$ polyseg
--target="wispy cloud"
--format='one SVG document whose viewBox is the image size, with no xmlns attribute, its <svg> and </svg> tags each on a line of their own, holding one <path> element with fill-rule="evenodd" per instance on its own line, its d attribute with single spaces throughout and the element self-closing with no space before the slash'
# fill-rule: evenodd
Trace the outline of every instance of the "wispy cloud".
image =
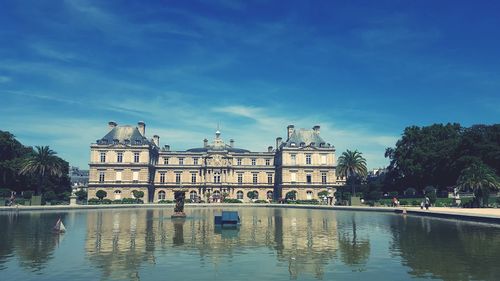
<svg viewBox="0 0 500 281">
<path fill-rule="evenodd" d="M 11 79 L 11 78 L 7 76 L 0 76 L 0 83 L 6 83 L 12 80 Z"/>
<path fill-rule="evenodd" d="M 36 53 L 44 57 L 51 59 L 59 60 L 61 61 L 68 62 L 76 58 L 76 55 L 71 53 L 58 50 L 54 49 L 54 48 L 44 44 L 40 43 L 35 43 L 37 44 L 32 44 L 32 48 L 35 52 Z"/>
</svg>

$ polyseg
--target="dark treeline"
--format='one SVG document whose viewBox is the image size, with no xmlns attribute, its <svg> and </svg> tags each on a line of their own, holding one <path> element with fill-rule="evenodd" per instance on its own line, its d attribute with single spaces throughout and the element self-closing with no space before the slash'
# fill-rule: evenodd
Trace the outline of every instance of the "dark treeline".
<svg viewBox="0 0 500 281">
<path fill-rule="evenodd" d="M 474 165 L 486 166 L 495 172 L 498 177 L 500 173 L 500 124 L 490 125 L 475 125 L 471 127 L 463 127 L 456 123 L 448 125 L 438 124 L 422 127 L 415 126 L 407 127 L 395 147 L 386 149 L 385 156 L 391 160 L 387 173 L 376 182 L 371 184 L 371 189 L 378 188 L 384 191 L 398 191 L 401 195 L 407 188 L 413 188 L 420 194 L 426 187 L 431 186 L 442 191 L 447 190 L 456 185 L 457 181 L 463 170 Z"/>
<path fill-rule="evenodd" d="M 15 191 L 19 194 L 27 190 L 31 194 L 35 192 L 40 182 L 40 178 L 33 174 L 20 173 L 26 162 L 26 159 L 34 154 L 35 150 L 31 147 L 23 146 L 11 133 L 4 131 L 0 131 L 0 191 L 6 194 L 0 194 L 0 197 L 5 196 L 8 191 Z M 67 162 L 56 156 L 62 164 L 62 176 L 51 175 L 49 174 L 43 179 L 43 193 L 46 200 L 64 200 L 69 196 L 71 191 L 70 182 L 68 175 L 69 166 Z"/>
</svg>

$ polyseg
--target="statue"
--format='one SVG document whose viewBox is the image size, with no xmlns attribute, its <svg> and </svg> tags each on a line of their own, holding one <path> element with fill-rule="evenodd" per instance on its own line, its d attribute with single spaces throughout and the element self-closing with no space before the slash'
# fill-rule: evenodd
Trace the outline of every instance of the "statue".
<svg viewBox="0 0 500 281">
<path fill-rule="evenodd" d="M 186 216 L 186 214 L 184 212 L 184 206 L 185 192 L 181 191 L 175 191 L 175 196 L 174 194 L 176 204 L 174 208 L 174 214 L 170 217 L 175 218 L 185 218 Z"/>
</svg>

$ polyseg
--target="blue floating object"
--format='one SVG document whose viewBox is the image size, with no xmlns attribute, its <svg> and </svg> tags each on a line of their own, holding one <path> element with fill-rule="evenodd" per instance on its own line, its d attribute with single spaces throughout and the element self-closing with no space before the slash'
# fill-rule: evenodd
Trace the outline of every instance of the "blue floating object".
<svg viewBox="0 0 500 281">
<path fill-rule="evenodd" d="M 219 226 L 230 225 L 237 226 L 240 222 L 240 220 L 238 212 L 234 211 L 222 211 L 222 212 L 221 216 L 215 216 L 214 221 L 215 225 L 221 225 Z"/>
</svg>

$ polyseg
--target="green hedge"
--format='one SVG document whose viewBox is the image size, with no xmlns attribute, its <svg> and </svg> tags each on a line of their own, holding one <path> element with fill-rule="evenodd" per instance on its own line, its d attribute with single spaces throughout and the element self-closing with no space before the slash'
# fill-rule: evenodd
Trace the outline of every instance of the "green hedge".
<svg viewBox="0 0 500 281">
<path fill-rule="evenodd" d="M 223 202 L 224 203 L 242 203 L 242 201 L 238 199 L 225 198 Z"/>
<path fill-rule="evenodd" d="M 410 199 L 400 199 L 400 206 L 420 206 L 421 202 L 425 199 L 423 198 L 412 198 Z M 440 207 L 449 207 L 453 206 L 453 198 L 436 198 L 436 199 L 435 203 L 431 206 Z M 381 199 L 377 202 L 383 206 L 392 206 L 392 199 Z M 472 201 L 472 198 L 461 198 L 461 205 L 467 204 L 468 202 Z M 490 198 L 489 202 L 492 204 L 495 202 L 496 198 Z M 367 204 L 369 204 L 368 201 Z"/>
<path fill-rule="evenodd" d="M 301 204 L 318 205 L 319 203 L 319 201 L 315 199 L 311 199 L 313 200 L 301 200 L 287 201 L 288 204 Z"/>
</svg>

